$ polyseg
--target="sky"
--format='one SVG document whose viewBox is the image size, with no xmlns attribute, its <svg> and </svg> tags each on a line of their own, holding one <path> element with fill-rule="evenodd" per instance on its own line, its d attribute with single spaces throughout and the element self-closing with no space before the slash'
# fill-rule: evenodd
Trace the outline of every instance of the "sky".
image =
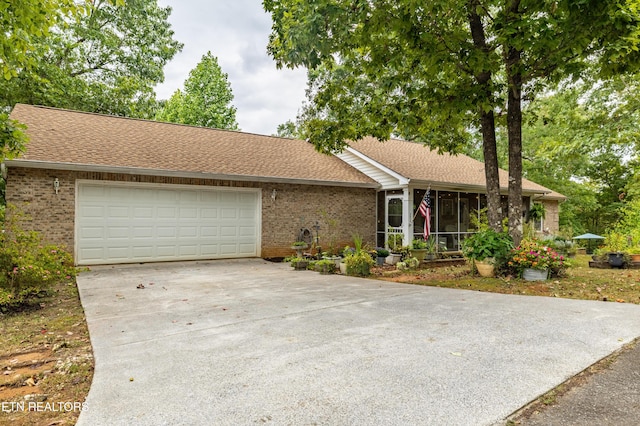
<svg viewBox="0 0 640 426">
<path fill-rule="evenodd" d="M 278 125 L 295 118 L 305 98 L 306 80 L 306 70 L 285 68 L 278 70 L 275 61 L 267 54 L 266 49 L 271 28 L 271 17 L 262 9 L 262 0 L 157 0 L 161 7 L 171 6 L 172 11 L 169 21 L 175 34 L 173 38 L 185 44 L 183 48 L 165 67 L 165 82 L 155 88 L 158 99 L 167 99 L 178 89 L 182 89 L 189 73 L 209 50 L 217 59 L 223 72 L 227 74 L 234 97 L 233 104 L 237 108 L 236 117 L 241 131 L 267 135 L 275 134 Z"/>
</svg>

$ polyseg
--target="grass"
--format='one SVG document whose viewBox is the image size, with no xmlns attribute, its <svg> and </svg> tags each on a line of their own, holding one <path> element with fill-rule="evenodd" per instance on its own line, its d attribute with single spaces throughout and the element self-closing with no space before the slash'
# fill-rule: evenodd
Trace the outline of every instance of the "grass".
<svg viewBox="0 0 640 426">
<path fill-rule="evenodd" d="M 23 425 L 73 425 L 76 421 L 89 390 L 93 374 L 94 364 L 87 326 L 75 283 L 66 281 L 54 285 L 50 296 L 41 299 L 33 306 L 20 312 L 9 314 L 0 314 L 0 334 L 2 338 L 0 354 L 0 424 Z"/>
<path fill-rule="evenodd" d="M 377 270 L 376 275 L 379 279 L 422 285 L 472 290 L 499 293 L 541 296 L 640 304 L 640 270 L 622 269 L 596 269 L 587 267 L 590 257 L 583 255 L 572 259 L 573 267 L 568 269 L 566 277 L 537 282 L 528 282 L 516 277 L 483 278 L 472 275 L 469 266 L 465 265 L 439 268 L 423 269 L 400 274 L 396 272 L 387 270 Z"/>
</svg>

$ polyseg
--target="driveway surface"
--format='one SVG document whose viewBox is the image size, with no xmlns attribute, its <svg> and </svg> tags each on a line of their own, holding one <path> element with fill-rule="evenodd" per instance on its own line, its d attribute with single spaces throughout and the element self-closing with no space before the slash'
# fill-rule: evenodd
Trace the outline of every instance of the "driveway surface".
<svg viewBox="0 0 640 426">
<path fill-rule="evenodd" d="M 639 305 L 496 294 L 426 287 L 293 270 L 288 265 L 250 259 L 242 260 L 95 267 L 80 274 L 77 280 L 89 327 L 96 363 L 93 383 L 78 425 L 399 425 L 501 425 L 511 413 L 640 335 L 640 309 Z"/>
</svg>

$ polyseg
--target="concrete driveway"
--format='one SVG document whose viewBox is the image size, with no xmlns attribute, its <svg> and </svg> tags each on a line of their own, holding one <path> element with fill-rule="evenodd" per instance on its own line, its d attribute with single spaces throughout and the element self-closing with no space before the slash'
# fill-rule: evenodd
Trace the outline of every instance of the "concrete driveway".
<svg viewBox="0 0 640 426">
<path fill-rule="evenodd" d="M 485 425 L 500 424 L 512 412 L 640 335 L 640 305 L 492 294 L 417 286 L 292 270 L 288 265 L 251 259 L 243 260 L 95 267 L 77 277 L 81 298 L 86 314 L 96 361 L 93 383 L 78 425 L 313 425 L 317 424 L 342 425 Z"/>
</svg>

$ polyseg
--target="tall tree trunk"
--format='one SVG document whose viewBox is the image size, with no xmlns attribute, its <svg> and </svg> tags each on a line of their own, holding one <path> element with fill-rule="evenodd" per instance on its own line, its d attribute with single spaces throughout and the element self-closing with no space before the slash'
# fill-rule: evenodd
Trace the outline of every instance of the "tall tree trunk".
<svg viewBox="0 0 640 426">
<path fill-rule="evenodd" d="M 500 186 L 498 169 L 498 160 L 496 142 L 495 125 L 494 110 L 487 112 L 480 111 L 481 119 L 481 127 L 483 138 L 483 150 L 485 174 L 487 193 L 487 215 L 489 227 L 497 232 L 502 232 L 502 221 L 500 195 Z"/>
<path fill-rule="evenodd" d="M 509 151 L 509 160 L 508 231 L 517 246 L 521 242 L 522 236 L 522 164 L 522 104 L 521 100 L 522 90 L 522 75 L 520 69 L 521 52 L 514 48 L 510 48 L 507 55 L 507 62 L 506 67 L 508 83 L 507 127 Z"/>
<path fill-rule="evenodd" d="M 500 187 L 498 169 L 498 162 L 496 142 L 494 108 L 492 85 L 492 72 L 487 70 L 479 73 L 474 76 L 481 89 L 483 97 L 479 106 L 479 112 L 480 122 L 483 139 L 483 152 L 485 168 L 485 174 L 487 193 L 487 216 L 490 228 L 497 232 L 501 232 L 501 216 Z M 484 27 L 481 18 L 477 12 L 478 0 L 469 0 L 469 24 L 474 46 L 485 54 L 489 54 L 490 48 L 487 44 Z"/>
</svg>

